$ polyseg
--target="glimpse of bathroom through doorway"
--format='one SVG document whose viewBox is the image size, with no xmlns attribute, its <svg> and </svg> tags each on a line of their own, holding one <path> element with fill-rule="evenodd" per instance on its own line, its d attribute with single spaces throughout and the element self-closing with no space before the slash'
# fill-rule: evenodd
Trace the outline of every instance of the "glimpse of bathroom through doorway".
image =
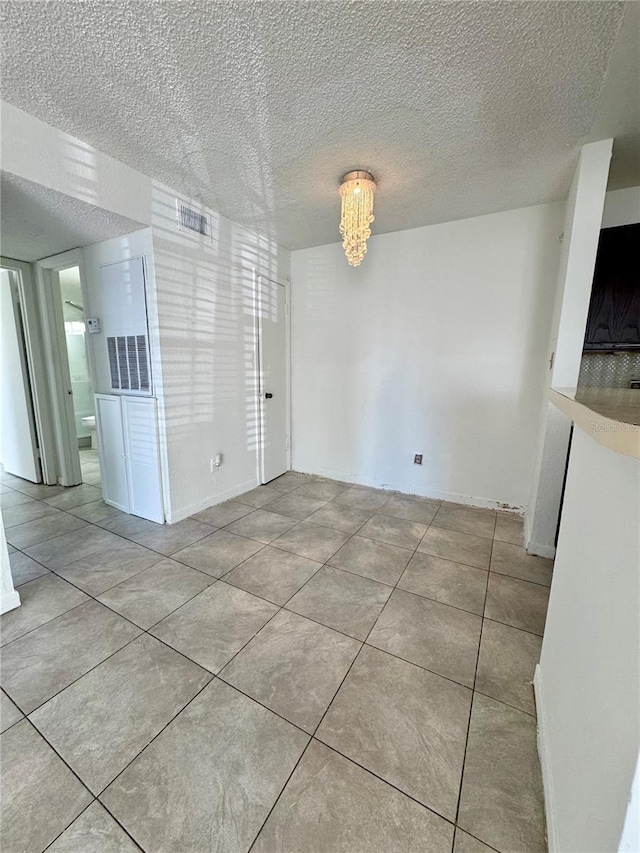
<svg viewBox="0 0 640 853">
<path fill-rule="evenodd" d="M 98 450 L 94 400 L 94 391 L 90 371 L 86 337 L 87 333 L 84 303 L 80 275 L 80 268 L 76 265 L 58 271 L 66 347 L 66 351 L 72 395 L 75 435 L 77 441 L 83 482 L 97 487 L 101 487 L 101 476 Z"/>
</svg>

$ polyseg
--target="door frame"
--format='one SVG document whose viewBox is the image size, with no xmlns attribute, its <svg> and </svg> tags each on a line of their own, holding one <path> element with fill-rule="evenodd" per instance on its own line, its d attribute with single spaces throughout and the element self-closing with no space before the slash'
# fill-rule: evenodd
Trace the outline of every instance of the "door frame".
<svg viewBox="0 0 640 853">
<path fill-rule="evenodd" d="M 287 470 L 291 470 L 291 334 L 290 311 L 290 282 L 288 278 L 283 281 L 255 272 L 255 281 L 256 353 L 256 372 L 257 378 L 256 385 L 258 425 L 257 477 L 259 483 L 265 484 L 264 467 L 264 413 L 265 409 L 262 370 L 262 333 L 261 310 L 262 282 L 269 282 L 283 287 L 285 296 L 285 365 L 286 411 L 286 432 L 285 441 Z"/>
<path fill-rule="evenodd" d="M 75 419 L 60 287 L 58 272 L 71 267 L 79 267 L 81 284 L 83 280 L 83 261 L 81 249 L 74 249 L 36 262 L 35 267 L 44 347 L 51 401 L 51 410 L 58 462 L 58 473 L 59 483 L 64 486 L 79 485 L 82 481 L 79 450 L 77 442 Z M 92 366 L 89 362 L 90 377 L 93 385 Z"/>
<path fill-rule="evenodd" d="M 32 264 L 1 256 L 0 267 L 16 273 L 15 278 L 22 314 L 27 366 L 30 382 L 36 434 L 38 443 L 43 484 L 54 485 L 58 482 L 58 460 L 46 365 L 45 351 L 43 345 L 42 327 Z"/>
</svg>

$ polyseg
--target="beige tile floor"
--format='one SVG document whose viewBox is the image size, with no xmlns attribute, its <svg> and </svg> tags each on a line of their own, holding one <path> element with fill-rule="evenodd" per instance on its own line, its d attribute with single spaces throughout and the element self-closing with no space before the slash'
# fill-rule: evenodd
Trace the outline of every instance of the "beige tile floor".
<svg viewBox="0 0 640 853">
<path fill-rule="evenodd" d="M 290 472 L 269 484 L 167 528 L 124 515 L 102 503 L 97 482 L 70 489 L 39 487 L 3 474 L 0 492 L 14 577 L 24 604 L 0 619 L 0 749 L 2 764 L 2 848 L 4 853 L 132 851 L 202 853 L 213 850 L 264 853 L 542 853 L 546 848 L 531 680 L 540 649 L 553 564 L 523 552 L 521 520 L 512 515 L 368 489 Z"/>
<path fill-rule="evenodd" d="M 99 487 L 101 486 L 101 473 L 99 463 L 98 450 L 90 448 L 80 448 L 80 459 L 83 483 Z"/>
</svg>

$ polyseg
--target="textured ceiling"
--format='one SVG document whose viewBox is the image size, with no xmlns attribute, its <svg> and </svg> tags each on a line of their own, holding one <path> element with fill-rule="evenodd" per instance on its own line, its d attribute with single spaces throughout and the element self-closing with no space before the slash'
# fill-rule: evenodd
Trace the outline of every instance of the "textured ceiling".
<svg viewBox="0 0 640 853">
<path fill-rule="evenodd" d="M 379 233 L 544 202 L 566 194 L 578 146 L 588 139 L 596 117 L 601 89 L 626 4 L 615 2 L 427 2 L 416 0 L 344 0 L 340 2 L 248 0 L 157 2 L 90 0 L 83 3 L 2 1 L 2 96 L 11 103 L 240 222 L 272 234 L 285 246 L 295 248 L 337 241 L 338 183 L 341 174 L 356 167 L 372 171 L 379 182 L 374 231 Z"/>
<path fill-rule="evenodd" d="M 2 171 L 0 175 L 0 252 L 4 257 L 31 262 L 75 248 L 126 234 L 145 226 L 95 206 Z"/>
<path fill-rule="evenodd" d="M 614 137 L 614 149 L 609 178 L 609 188 L 614 189 L 640 185 L 640 2 L 635 1 L 626 4 L 625 12 L 600 95 L 594 123 L 589 134 L 590 140 Z"/>
</svg>

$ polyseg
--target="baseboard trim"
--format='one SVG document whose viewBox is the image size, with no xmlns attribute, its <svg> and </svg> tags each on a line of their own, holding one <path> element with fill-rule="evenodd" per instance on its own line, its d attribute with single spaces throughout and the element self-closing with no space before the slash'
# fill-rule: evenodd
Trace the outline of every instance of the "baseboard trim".
<svg viewBox="0 0 640 853">
<path fill-rule="evenodd" d="M 528 554 L 544 557 L 550 559 L 555 559 L 556 548 L 553 546 L 543 544 L 530 541 L 525 543 L 525 548 Z"/>
<path fill-rule="evenodd" d="M 545 712 L 543 684 L 540 663 L 536 667 L 533 681 L 537 719 L 537 745 L 540 762 L 545 808 L 547 841 L 549 853 L 560 853 L 557 832 L 557 821 L 555 813 L 555 805 L 552 770 L 548 747 L 548 737 Z"/>
<path fill-rule="evenodd" d="M 203 510 L 211 507 L 233 498 L 237 497 L 259 485 L 257 477 L 239 485 L 207 498 L 171 513 L 166 513 L 166 520 L 169 525 L 185 519 Z"/>
<path fill-rule="evenodd" d="M 14 589 L 9 592 L 3 592 L 0 607 L 0 614 L 6 613 L 20 606 L 21 604 L 20 596 L 18 591 Z"/>
<path fill-rule="evenodd" d="M 419 489 L 400 483 L 386 483 L 374 482 L 368 478 L 361 477 L 351 472 L 345 472 L 322 468 L 312 471 L 293 463 L 292 470 L 302 473 L 377 489 L 400 492 L 407 495 L 438 500 L 443 500 L 473 507 L 494 509 L 521 515 L 526 511 L 523 506 L 507 504 L 499 501 L 450 492 L 433 490 Z"/>
</svg>

